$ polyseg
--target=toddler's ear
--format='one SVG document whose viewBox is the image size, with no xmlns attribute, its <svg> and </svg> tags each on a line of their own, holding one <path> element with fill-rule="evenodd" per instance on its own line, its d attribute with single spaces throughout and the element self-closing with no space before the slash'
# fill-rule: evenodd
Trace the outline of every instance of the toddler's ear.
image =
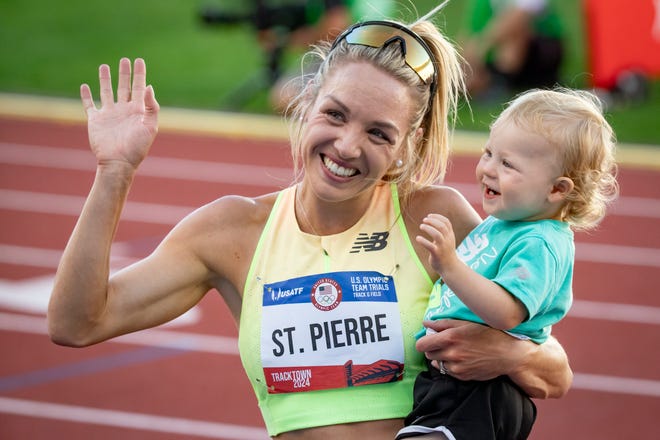
<svg viewBox="0 0 660 440">
<path fill-rule="evenodd" d="M 574 187 L 574 182 L 568 177 L 564 176 L 557 178 L 554 184 L 549 197 L 550 197 L 551 201 L 559 201 L 563 200 L 573 191 Z"/>
</svg>

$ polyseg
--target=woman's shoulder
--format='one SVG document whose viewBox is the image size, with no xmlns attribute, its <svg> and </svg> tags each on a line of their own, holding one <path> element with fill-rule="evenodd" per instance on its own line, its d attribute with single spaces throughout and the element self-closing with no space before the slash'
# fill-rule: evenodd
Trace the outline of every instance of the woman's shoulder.
<svg viewBox="0 0 660 440">
<path fill-rule="evenodd" d="M 411 195 L 409 209 L 423 213 L 425 215 L 432 212 L 444 215 L 451 218 L 456 213 L 462 214 L 473 211 L 476 213 L 463 194 L 454 188 L 446 185 L 432 185 L 414 190 Z"/>
<path fill-rule="evenodd" d="M 426 215 L 433 213 L 440 214 L 448 218 L 452 223 L 454 229 L 458 236 L 464 236 L 478 224 L 482 221 L 477 212 L 464 196 L 457 189 L 444 185 L 432 185 L 414 190 L 410 196 L 406 209 L 406 217 L 411 219 L 415 222 L 420 223 Z"/>
<path fill-rule="evenodd" d="M 171 245 L 184 249 L 193 254 L 216 276 L 230 281 L 236 292 L 241 292 L 241 283 L 267 220 L 277 197 L 277 192 L 255 197 L 229 195 L 221 197 L 197 209 L 180 222 L 172 231 L 167 240 Z"/>
<path fill-rule="evenodd" d="M 207 243 L 230 240 L 236 242 L 245 241 L 246 243 L 258 237 L 266 222 L 277 197 L 277 192 L 254 197 L 231 195 L 223 196 L 196 209 L 183 219 L 173 230 L 170 235 L 174 235 L 179 238 L 190 242 L 200 240 Z"/>
<path fill-rule="evenodd" d="M 229 195 L 221 197 L 199 209 L 199 216 L 203 221 L 211 223 L 214 227 L 233 228 L 237 228 L 242 229 L 252 227 L 263 228 L 278 196 L 279 192 L 275 192 L 254 197 L 241 196 L 237 195 Z"/>
</svg>

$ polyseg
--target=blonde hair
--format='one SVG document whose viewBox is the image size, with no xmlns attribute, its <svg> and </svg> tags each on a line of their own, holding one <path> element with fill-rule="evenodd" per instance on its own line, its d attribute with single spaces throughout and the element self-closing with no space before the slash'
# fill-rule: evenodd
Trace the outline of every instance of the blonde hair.
<svg viewBox="0 0 660 440">
<path fill-rule="evenodd" d="M 514 122 L 520 127 L 543 137 L 555 147 L 562 162 L 562 174 L 573 181 L 574 187 L 567 197 L 562 213 L 562 219 L 571 225 L 575 230 L 587 230 L 596 227 L 605 215 L 607 206 L 618 196 L 619 189 L 616 179 L 615 147 L 616 141 L 614 131 L 603 115 L 602 102 L 593 94 L 586 91 L 561 88 L 550 90 L 530 90 L 519 95 L 507 105 L 505 109 L 493 123 L 491 128 L 506 122 Z"/>
<path fill-rule="evenodd" d="M 312 107 L 325 80 L 333 70 L 353 62 L 367 62 L 389 74 L 409 88 L 413 104 L 413 112 L 410 123 L 410 130 L 403 145 L 402 167 L 392 167 L 382 180 L 398 183 L 400 196 L 405 201 L 415 188 L 441 182 L 445 175 L 450 148 L 449 143 L 459 97 L 464 96 L 464 84 L 461 58 L 452 43 L 438 31 L 430 21 L 421 20 L 408 27 L 423 39 L 432 51 L 438 80 L 435 96 L 430 97 L 430 89 L 405 62 L 397 45 L 375 48 L 341 42 L 331 49 L 331 43 L 321 43 L 312 49 L 311 54 L 321 60 L 318 70 L 306 83 L 306 87 L 292 102 L 286 112 L 291 121 L 291 145 L 293 161 L 297 178 L 301 175 L 302 138 L 305 118 Z M 423 130 L 423 138 L 418 139 L 414 136 L 420 126 Z"/>
</svg>

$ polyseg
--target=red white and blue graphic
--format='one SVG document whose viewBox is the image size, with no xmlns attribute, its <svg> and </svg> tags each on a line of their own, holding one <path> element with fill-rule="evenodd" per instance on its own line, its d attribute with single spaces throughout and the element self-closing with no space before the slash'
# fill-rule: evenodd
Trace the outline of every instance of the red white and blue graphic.
<svg viewBox="0 0 660 440">
<path fill-rule="evenodd" d="M 404 348 L 396 293 L 392 277 L 371 271 L 337 272 L 307 276 L 264 285 L 261 342 L 261 358 L 267 385 L 270 393 L 296 392 L 384 383 L 401 379 L 404 366 Z"/>
</svg>

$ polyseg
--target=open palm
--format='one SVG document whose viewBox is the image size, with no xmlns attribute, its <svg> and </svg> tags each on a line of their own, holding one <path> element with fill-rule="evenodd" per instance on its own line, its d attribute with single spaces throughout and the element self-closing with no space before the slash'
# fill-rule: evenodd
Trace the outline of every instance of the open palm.
<svg viewBox="0 0 660 440">
<path fill-rule="evenodd" d="M 157 127 L 159 106 L 155 98 L 153 87 L 146 87 L 146 67 L 144 61 L 138 58 L 134 63 L 133 76 L 131 84 L 131 62 L 123 57 L 120 61 L 116 102 L 111 82 L 110 68 L 106 65 L 99 66 L 99 76 L 101 109 L 96 108 L 94 104 L 89 86 L 85 83 L 81 87 L 81 97 L 88 119 L 88 134 L 91 148 L 97 159 L 99 166 L 119 162 L 136 168 L 146 156 L 157 132 Z"/>
</svg>

